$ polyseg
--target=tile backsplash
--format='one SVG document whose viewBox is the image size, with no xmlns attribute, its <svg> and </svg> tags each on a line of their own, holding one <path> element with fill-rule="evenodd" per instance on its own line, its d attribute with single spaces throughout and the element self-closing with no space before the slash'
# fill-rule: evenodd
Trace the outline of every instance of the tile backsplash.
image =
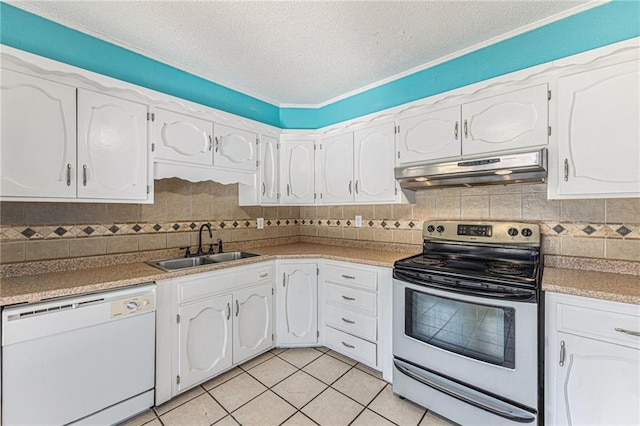
<svg viewBox="0 0 640 426">
<path fill-rule="evenodd" d="M 546 199 L 546 185 L 542 184 L 430 190 L 417 192 L 416 204 L 344 206 L 276 207 L 242 207 L 238 206 L 237 185 L 223 185 L 212 182 L 191 183 L 177 179 L 166 179 L 155 182 L 155 203 L 150 205 L 53 203 L 0 203 L 0 259 L 2 263 L 163 249 L 197 244 L 197 231 L 202 223 L 211 223 L 216 237 L 231 242 L 300 236 L 415 244 L 418 251 L 422 241 L 421 230 L 423 221 L 442 219 L 495 220 L 524 221 L 539 223 L 543 234 L 543 253 L 640 261 L 640 199 L 574 200 L 550 201 Z M 363 228 L 354 228 L 355 215 L 363 215 Z M 257 230 L 256 217 L 265 217 L 265 229 Z"/>
</svg>

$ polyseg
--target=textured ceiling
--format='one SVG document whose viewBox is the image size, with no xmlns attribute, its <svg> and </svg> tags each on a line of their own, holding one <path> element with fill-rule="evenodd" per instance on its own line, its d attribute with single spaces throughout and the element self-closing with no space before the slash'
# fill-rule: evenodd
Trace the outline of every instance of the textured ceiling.
<svg viewBox="0 0 640 426">
<path fill-rule="evenodd" d="M 295 104 L 317 105 L 484 42 L 544 19 L 584 9 L 586 1 L 528 1 L 228 1 L 13 1 L 13 5 L 143 54 L 234 89 L 278 105 Z"/>
</svg>

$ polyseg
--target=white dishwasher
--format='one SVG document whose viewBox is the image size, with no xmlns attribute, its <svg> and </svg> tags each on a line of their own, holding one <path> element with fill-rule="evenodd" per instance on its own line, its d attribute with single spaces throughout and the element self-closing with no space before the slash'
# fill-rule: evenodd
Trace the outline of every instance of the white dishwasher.
<svg viewBox="0 0 640 426">
<path fill-rule="evenodd" d="M 102 425 L 117 423 L 154 405 L 155 341 L 155 284 L 150 284 L 71 298 L 62 298 L 51 301 L 5 308 L 2 313 L 2 425 L 60 425 L 69 423 Z"/>
</svg>

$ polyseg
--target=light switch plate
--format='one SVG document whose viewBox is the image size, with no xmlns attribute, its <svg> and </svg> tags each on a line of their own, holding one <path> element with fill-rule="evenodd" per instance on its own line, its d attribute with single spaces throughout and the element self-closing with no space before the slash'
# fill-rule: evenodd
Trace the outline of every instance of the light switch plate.
<svg viewBox="0 0 640 426">
<path fill-rule="evenodd" d="M 257 229 L 263 229 L 264 227 L 264 218 L 257 218 Z"/>
<path fill-rule="evenodd" d="M 355 227 L 358 228 L 362 227 L 362 215 L 356 215 L 355 218 Z"/>
</svg>

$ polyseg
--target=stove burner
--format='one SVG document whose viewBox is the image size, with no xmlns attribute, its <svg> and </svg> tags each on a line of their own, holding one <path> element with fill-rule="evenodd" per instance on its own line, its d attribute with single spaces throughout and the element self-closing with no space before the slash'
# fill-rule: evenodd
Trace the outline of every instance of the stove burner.
<svg viewBox="0 0 640 426">
<path fill-rule="evenodd" d="M 514 276 L 519 276 L 523 274 L 522 268 L 517 265 L 508 264 L 500 263 L 488 263 L 488 272 L 494 274 Z"/>
<path fill-rule="evenodd" d="M 420 256 L 422 257 L 417 257 L 411 260 L 412 263 L 414 263 L 418 264 L 422 266 L 439 266 L 444 265 L 444 257 L 440 256 Z"/>
</svg>

